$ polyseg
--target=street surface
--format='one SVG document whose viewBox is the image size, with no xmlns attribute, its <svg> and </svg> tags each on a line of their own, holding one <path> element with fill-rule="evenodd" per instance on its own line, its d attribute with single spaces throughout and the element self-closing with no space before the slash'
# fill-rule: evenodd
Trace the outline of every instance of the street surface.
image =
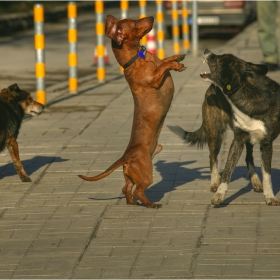
<svg viewBox="0 0 280 280">
<path fill-rule="evenodd" d="M 127 206 L 121 190 L 124 184 L 121 167 L 103 180 L 95 182 L 86 182 L 77 177 L 78 174 L 95 175 L 105 170 L 123 154 L 129 140 L 133 115 L 133 102 L 130 89 L 119 69 L 108 43 L 108 51 L 110 66 L 106 67 L 106 81 L 100 84 L 96 78 L 96 68 L 92 66 L 94 51 L 94 20 L 90 14 L 80 16 L 79 31 L 79 94 L 69 96 L 67 82 L 67 20 L 46 25 L 47 107 L 42 115 L 36 118 L 29 118 L 24 121 L 18 138 L 21 160 L 33 182 L 23 184 L 18 178 L 7 150 L 0 153 L 0 278 L 29 279 L 136 279 L 151 278 L 156 279 L 179 278 L 259 278 L 280 278 L 280 218 L 280 207 L 270 207 L 265 204 L 263 194 L 254 192 L 247 177 L 244 152 L 234 172 L 224 204 L 218 207 L 211 206 L 209 162 L 207 146 L 202 150 L 187 146 L 167 129 L 166 125 L 179 125 L 189 131 L 197 130 L 201 124 L 201 107 L 208 84 L 201 80 L 198 73 L 208 71 L 207 65 L 202 63 L 201 56 L 194 57 L 189 53 L 183 62 L 187 68 L 183 73 L 171 72 L 175 86 L 175 95 L 158 142 L 163 145 L 163 151 L 154 157 L 153 183 L 146 193 L 149 200 L 164 205 L 159 209 L 149 209 L 142 206 Z M 34 94 L 34 56 L 32 31 L 28 31 L 0 39 L 1 59 L 1 88 L 16 82 L 22 88 L 29 90 Z M 240 34 L 227 42 L 204 46 L 219 54 L 232 53 L 247 61 L 261 64 L 262 58 L 256 35 L 256 24 L 252 24 Z M 279 199 L 280 159 L 279 137 L 274 143 L 272 170 L 272 181 L 275 194 Z M 221 170 L 223 169 L 233 132 L 228 131 L 219 159 Z M 255 164 L 260 175 L 259 146 L 254 147 Z M 166 56 L 171 55 L 173 51 L 172 41 L 166 41 Z M 278 71 L 267 75 L 279 82 L 280 78 Z"/>
</svg>

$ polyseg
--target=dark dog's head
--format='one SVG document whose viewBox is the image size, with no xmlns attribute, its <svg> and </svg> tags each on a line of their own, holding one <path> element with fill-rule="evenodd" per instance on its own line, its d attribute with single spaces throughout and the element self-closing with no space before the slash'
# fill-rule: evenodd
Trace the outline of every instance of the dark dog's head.
<svg viewBox="0 0 280 280">
<path fill-rule="evenodd" d="M 9 88 L 2 89 L 1 94 L 3 94 L 8 95 L 8 99 L 13 100 L 19 104 L 22 108 L 24 112 L 25 115 L 28 115 L 37 116 L 41 114 L 45 107 L 45 106 L 40 103 L 35 101 L 31 96 L 29 92 L 20 89 L 17 84 L 14 84 L 8 87 Z"/>
<path fill-rule="evenodd" d="M 250 83 L 250 80 L 255 79 L 257 75 L 266 75 L 268 69 L 266 65 L 249 63 L 230 54 L 216 55 L 209 50 L 207 48 L 204 52 L 203 62 L 207 62 L 210 69 L 210 73 L 200 73 L 201 78 L 214 84 L 220 88 L 224 93 L 224 94 L 229 95 L 233 94 L 240 89 L 241 86 L 245 83 Z"/>
<path fill-rule="evenodd" d="M 111 15 L 107 15 L 106 20 L 105 28 L 105 32 L 106 36 L 110 38 L 114 41 L 119 45 L 123 44 L 126 41 L 131 42 L 138 41 L 152 29 L 154 20 L 154 17 L 147 17 L 136 20 L 128 19 L 119 20 L 119 21 L 114 17 Z"/>
</svg>

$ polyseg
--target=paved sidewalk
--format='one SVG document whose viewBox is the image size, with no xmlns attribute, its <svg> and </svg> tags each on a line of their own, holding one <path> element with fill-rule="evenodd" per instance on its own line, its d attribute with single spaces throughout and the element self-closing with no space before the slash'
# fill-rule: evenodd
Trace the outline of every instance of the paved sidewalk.
<svg viewBox="0 0 280 280">
<path fill-rule="evenodd" d="M 20 155 L 26 170 L 32 179 L 32 183 L 21 183 L 16 173 L 6 150 L 0 154 L 0 278 L 280 278 L 280 207 L 270 207 L 266 205 L 262 194 L 253 192 L 247 176 L 244 153 L 234 172 L 225 203 L 220 208 L 210 205 L 211 200 L 208 149 L 198 150 L 187 146 L 166 128 L 166 124 L 177 124 L 190 131 L 199 128 L 201 121 L 201 107 L 208 84 L 202 81 L 199 76 L 200 72 L 208 71 L 208 67 L 202 63 L 201 57 L 187 56 L 184 62 L 188 69 L 181 73 L 171 72 L 177 89 L 159 141 L 163 146 L 163 151 L 154 158 L 154 184 L 146 191 L 149 199 L 163 204 L 162 209 L 150 209 L 140 206 L 127 206 L 121 190 L 124 184 L 121 167 L 102 181 L 86 182 L 78 178 L 78 174 L 95 175 L 104 170 L 123 154 L 129 140 L 132 122 L 133 102 L 129 86 L 121 74 L 112 54 L 109 49 L 111 65 L 107 70 L 107 81 L 99 85 L 94 74 L 80 80 L 80 94 L 73 96 L 68 96 L 66 84 L 60 84 L 48 89 L 48 101 L 50 105 L 40 117 L 26 120 L 23 124 L 19 138 Z M 221 47 L 211 50 L 217 53 L 232 53 L 251 62 L 260 63 L 262 59 L 256 35 L 256 22 L 242 33 Z M 279 197 L 279 183 L 280 144 L 279 139 L 274 142 L 273 166 L 272 179 L 275 193 Z M 224 164 L 232 136 L 229 132 L 220 157 L 221 169 Z M 260 174 L 260 159 L 257 146 L 255 152 L 255 163 Z M 280 83 L 279 71 L 267 74 Z M 172 46 L 170 42 L 167 46 L 167 55 L 172 55 Z"/>
</svg>

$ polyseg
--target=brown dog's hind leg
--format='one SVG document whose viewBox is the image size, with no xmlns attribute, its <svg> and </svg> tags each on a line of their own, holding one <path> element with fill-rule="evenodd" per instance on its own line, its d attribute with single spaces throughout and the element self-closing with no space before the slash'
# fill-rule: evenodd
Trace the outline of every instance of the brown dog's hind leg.
<svg viewBox="0 0 280 280">
<path fill-rule="evenodd" d="M 153 159 L 155 155 L 161 152 L 162 148 L 162 145 L 160 144 L 158 144 L 155 149 L 152 156 Z"/>
<path fill-rule="evenodd" d="M 138 203 L 138 202 L 133 200 L 132 193 L 132 189 L 134 185 L 134 184 L 129 177 L 125 174 L 124 175 L 126 183 L 122 190 L 122 191 L 126 198 L 126 203 L 129 205 L 137 205 Z"/>
<path fill-rule="evenodd" d="M 128 177 L 132 179 L 136 186 L 136 188 L 133 192 L 133 196 L 144 204 L 149 208 L 159 208 L 163 205 L 159 204 L 156 204 L 149 201 L 144 192 L 148 187 L 150 185 L 153 183 L 152 176 L 153 169 L 152 162 L 150 155 L 147 154 L 147 156 L 143 157 L 143 154 L 141 158 L 136 158 L 135 161 L 130 162 L 129 166 L 126 167 L 124 172 Z M 128 188 L 125 192 L 127 193 Z"/>
<path fill-rule="evenodd" d="M 136 188 L 133 193 L 133 196 L 139 200 L 144 204 L 145 204 L 147 208 L 161 208 L 162 206 L 162 204 L 158 204 L 150 202 L 144 193 L 145 189 L 151 184 L 141 183 L 143 184 L 136 185 Z"/>
<path fill-rule="evenodd" d="M 6 147 L 8 150 L 13 161 L 14 165 L 15 168 L 22 182 L 31 182 L 31 180 L 29 176 L 26 173 L 20 161 L 18 147 L 18 145 L 16 140 L 13 136 L 6 141 Z"/>
</svg>

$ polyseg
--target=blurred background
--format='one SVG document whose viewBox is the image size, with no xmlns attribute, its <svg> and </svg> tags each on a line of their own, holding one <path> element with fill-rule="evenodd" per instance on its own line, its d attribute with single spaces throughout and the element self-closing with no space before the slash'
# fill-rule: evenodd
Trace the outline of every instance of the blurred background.
<svg viewBox="0 0 280 280">
<path fill-rule="evenodd" d="M 36 86 L 35 79 L 34 20 L 33 8 L 35 4 L 42 4 L 44 8 L 44 27 L 45 39 L 46 87 L 68 80 L 68 30 L 67 7 L 70 2 L 64 1 L 0 1 L 0 50 L 2 55 L 0 59 L 0 76 L 1 88 L 6 87 L 15 82 L 19 83 L 26 90 L 33 92 Z M 192 48 L 191 43 L 193 39 L 192 29 L 194 12 L 196 15 L 198 44 L 196 53 L 201 56 L 205 48 L 214 48 L 224 43 L 240 32 L 248 25 L 256 20 L 256 1 L 213 1 L 203 0 L 194 2 L 197 6 L 193 12 L 193 1 L 172 1 L 126 1 L 128 6 L 126 16 L 135 19 L 143 16 L 143 4 L 145 16 L 155 16 L 155 29 L 157 29 L 158 9 L 158 2 L 162 3 L 165 57 L 177 52 L 192 54 Z M 123 16 L 121 8 L 123 1 L 76 1 L 77 7 L 77 36 L 78 78 L 84 77 L 97 71 L 96 44 L 97 44 L 96 23 L 97 18 L 96 11 L 96 2 L 102 2 L 104 6 L 103 20 L 107 14 L 111 14 L 120 20 Z M 115 71 L 112 67 L 116 62 L 110 47 L 110 41 L 105 36 L 106 76 L 110 75 L 110 71 Z M 184 29 L 187 34 L 189 42 L 188 49 L 184 48 Z M 155 33 L 154 45 L 157 50 L 159 48 Z M 174 16 L 177 25 L 178 31 L 174 30 Z M 177 50 L 173 45 L 177 39 Z M 173 35 L 179 33 L 179 39 Z"/>
</svg>

